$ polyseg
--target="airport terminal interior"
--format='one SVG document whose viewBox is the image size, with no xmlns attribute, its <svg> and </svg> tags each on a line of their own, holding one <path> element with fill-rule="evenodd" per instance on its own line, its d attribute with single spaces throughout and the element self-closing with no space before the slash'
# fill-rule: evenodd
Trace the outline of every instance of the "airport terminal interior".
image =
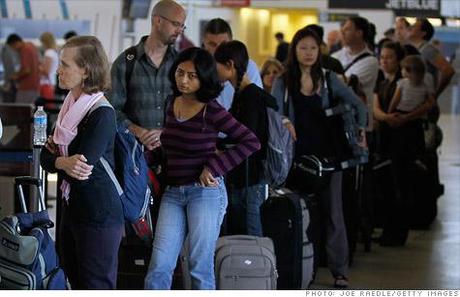
<svg viewBox="0 0 460 297">
<path fill-rule="evenodd" d="M 366 40 L 365 47 L 375 59 L 375 67 L 380 69 L 381 82 L 388 78 L 381 53 L 386 44 L 411 45 L 419 53 L 424 45 L 398 37 L 398 24 L 403 19 L 410 33 L 424 19 L 431 24 L 433 36 L 423 42 L 434 48 L 438 56 L 428 62 L 424 60 L 424 73 L 434 67 L 439 76 L 432 76 L 433 91 L 449 70 L 447 84 L 435 100 L 441 114 L 434 126 L 440 127 L 442 142 L 434 150 L 439 170 L 440 191 L 436 198 L 437 215 L 426 227 L 410 229 L 405 243 L 384 245 L 379 242 L 384 231 L 381 223 L 375 223 L 374 214 L 386 212 L 387 218 L 397 220 L 383 199 L 378 204 L 373 202 L 352 214 L 365 217 L 352 219 L 368 229 L 356 230 L 355 245 L 347 275 L 332 275 L 324 259 L 315 262 L 316 276 L 308 288 L 321 290 L 344 289 L 460 289 L 460 0 L 286 0 L 274 1 L 252 0 L 191 0 L 175 1 L 187 13 L 184 21 L 177 19 L 177 15 L 153 14 L 153 7 L 164 0 L 0 0 L 0 117 L 1 123 L 0 133 L 0 219 L 20 210 L 14 183 L 14 177 L 27 175 L 44 178 L 39 162 L 39 149 L 33 149 L 34 117 L 36 106 L 45 104 L 49 124 L 56 122 L 68 90 L 61 89 L 61 75 L 62 59 L 56 63 L 51 74 L 43 74 L 49 67 L 50 59 L 58 59 L 60 48 L 74 36 L 92 35 L 99 40 L 112 67 L 116 58 L 127 48 L 138 44 L 143 36 L 151 34 L 153 19 L 160 24 L 167 23 L 178 32 L 169 45 L 179 52 L 191 47 L 200 47 L 209 51 L 205 42 L 209 20 L 218 18 L 231 27 L 233 39 L 245 44 L 250 59 L 257 67 L 256 75 L 267 91 L 262 67 L 267 60 L 276 62 L 280 69 L 275 78 L 283 77 L 283 69 L 292 69 L 295 57 L 290 46 L 299 30 L 308 25 L 319 25 L 323 31 L 321 54 L 339 59 L 345 80 L 355 61 L 348 65 L 340 59 L 342 51 L 347 55 L 346 27 L 350 20 L 363 19 L 374 25 L 372 41 Z M 32 94 L 21 86 L 18 79 L 28 74 L 23 69 L 30 61 L 25 62 L 22 50 L 9 45 L 17 44 L 16 35 L 25 44 L 34 48 L 38 59 L 35 63 L 40 72 L 40 84 Z M 58 174 L 46 174 L 46 204 L 52 221 L 59 222 L 61 194 Z M 173 275 L 173 289 L 196 289 L 195 279 L 188 284 L 178 265 Z M 144 278 L 135 279 L 136 286 L 132 287 L 128 283 L 135 278 L 133 273 L 132 279 L 119 281 L 118 289 L 141 289 L 137 284 L 143 288 Z M 364 176 L 379 166 L 371 150 L 368 165 L 360 164 Z M 364 102 L 371 111 L 379 86 L 376 75 L 373 86 L 369 90 L 374 97 Z M 372 201 L 375 183 L 385 181 L 363 179 L 372 184 L 363 197 Z M 11 288 L 2 283 L 4 260 L 0 249 L 0 289 Z M 411 178 L 414 188 L 426 188 L 425 182 Z M 54 240 L 59 236 L 54 226 L 48 230 Z M 285 47 L 285 57 L 280 60 L 279 56 L 283 43 Z M 37 200 L 32 199 L 29 206 L 36 211 Z M 144 79 L 134 70 L 133 78 Z M 37 191 L 30 191 L 28 196 L 37 196 Z M 430 120 L 422 114 L 423 124 Z M 419 197 L 413 197 L 413 203 L 417 205 Z M 347 284 L 340 285 L 343 276 Z M 299 286 L 288 289 L 307 289 Z M 359 91 L 366 93 L 362 84 Z M 179 263 L 185 259 L 181 253 Z M 15 57 L 5 58 L 8 53 Z M 417 208 L 404 209 L 409 212 Z"/>
</svg>

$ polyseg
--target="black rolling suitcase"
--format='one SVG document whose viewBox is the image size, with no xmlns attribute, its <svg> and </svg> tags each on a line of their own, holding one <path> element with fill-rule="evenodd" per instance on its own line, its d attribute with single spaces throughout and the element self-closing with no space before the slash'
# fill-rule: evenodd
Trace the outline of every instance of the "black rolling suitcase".
<svg viewBox="0 0 460 297">
<path fill-rule="evenodd" d="M 307 234 L 307 230 L 309 226 L 310 218 L 305 200 L 298 194 L 288 189 L 278 189 L 276 190 L 270 190 L 270 195 L 261 208 L 261 213 L 264 236 L 269 237 L 274 241 L 278 274 L 279 276 L 277 286 L 278 289 L 307 289 L 313 279 L 313 245 L 309 240 Z"/>
<path fill-rule="evenodd" d="M 131 224 L 125 222 L 125 233 L 122 239 L 119 250 L 118 263 L 117 285 L 117 289 L 144 289 L 144 281 L 150 261 L 152 250 L 152 238 L 150 237 L 141 238 Z M 143 224 L 148 228 L 152 229 L 152 221 L 150 211 L 146 211 L 146 216 L 143 220 Z"/>
<path fill-rule="evenodd" d="M 420 162 L 416 162 L 413 166 L 413 175 L 412 173 L 414 188 L 414 195 L 412 203 L 412 208 L 409 214 L 410 229 L 428 229 L 436 217 L 437 215 L 437 200 L 440 194 L 438 187 L 438 183 L 434 175 L 436 171 L 438 161 L 436 153 L 427 153 L 420 158 Z"/>
</svg>

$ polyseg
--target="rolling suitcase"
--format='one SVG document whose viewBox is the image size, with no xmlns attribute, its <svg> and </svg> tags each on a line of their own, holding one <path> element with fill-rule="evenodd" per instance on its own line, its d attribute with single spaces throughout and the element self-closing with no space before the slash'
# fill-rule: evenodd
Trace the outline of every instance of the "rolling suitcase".
<svg viewBox="0 0 460 297">
<path fill-rule="evenodd" d="M 219 238 L 216 246 L 215 261 L 216 288 L 222 290 L 275 290 L 277 287 L 277 279 L 276 260 L 273 242 L 270 238 L 245 235 L 234 235 L 230 236 L 224 236 Z"/>
<path fill-rule="evenodd" d="M 118 260 L 117 289 L 144 289 L 144 281 L 150 261 L 152 250 L 152 238 L 148 236 L 141 238 L 139 230 L 137 228 L 133 228 L 133 225 L 126 222 L 125 225 L 125 234 L 120 244 Z M 145 222 L 146 228 L 151 230 L 152 221 L 149 209 L 146 213 Z M 135 224 L 139 227 L 139 222 Z"/>
<path fill-rule="evenodd" d="M 287 189 L 278 189 L 276 190 L 270 190 L 270 194 L 268 199 L 261 207 L 262 222 L 264 235 L 272 239 L 274 243 L 279 277 L 278 284 L 278 289 L 304 289 L 308 288 L 313 279 L 313 269 L 314 261 L 313 244 L 309 239 L 307 233 L 310 222 L 310 217 L 306 202 L 300 195 Z"/>
<path fill-rule="evenodd" d="M 60 266 L 57 254 L 55 249 L 54 242 L 47 230 L 55 225 L 49 218 L 45 205 L 43 189 L 41 180 L 37 178 L 27 177 L 19 177 L 15 179 L 15 187 L 18 192 L 21 207 L 23 212 L 18 214 L 6 217 L 0 221 L 0 236 L 1 240 L 0 251 L 0 289 L 18 289 L 33 290 L 37 289 L 58 290 L 63 290 L 68 288 L 67 282 L 64 272 Z M 28 213 L 22 185 L 36 185 L 39 198 L 39 203 L 38 212 Z"/>
</svg>

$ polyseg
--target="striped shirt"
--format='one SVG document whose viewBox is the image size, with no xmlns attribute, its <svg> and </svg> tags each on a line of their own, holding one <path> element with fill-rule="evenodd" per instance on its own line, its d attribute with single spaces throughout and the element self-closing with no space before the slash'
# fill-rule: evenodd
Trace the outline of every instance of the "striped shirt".
<svg viewBox="0 0 460 297">
<path fill-rule="evenodd" d="M 126 61 L 125 52 L 119 55 L 113 64 L 111 70 L 111 80 L 112 86 L 110 91 L 108 92 L 107 97 L 115 109 L 117 114 L 117 121 L 129 125 L 133 123 L 147 129 L 155 129 L 162 128 L 164 120 L 164 110 L 167 97 L 172 93 L 171 84 L 167 76 L 177 54 L 172 46 L 169 47 L 159 67 L 155 66 L 145 52 L 144 47 L 147 36 L 144 36 L 136 47 L 136 59 L 128 88 L 126 84 L 125 74 L 126 70 Z"/>
<path fill-rule="evenodd" d="M 204 167 L 207 167 L 214 177 L 222 176 L 235 167 L 252 154 L 260 149 L 260 143 L 255 135 L 246 127 L 234 119 L 233 116 L 214 100 L 209 103 L 199 112 L 193 117 L 184 121 L 177 120 L 173 112 L 173 101 L 170 105 L 167 111 L 165 127 L 161 136 L 161 142 L 166 152 L 167 160 L 167 166 L 166 168 L 168 185 L 184 185 L 199 181 L 199 177 Z M 223 132 L 237 144 L 234 147 L 221 153 L 216 153 L 216 144 L 219 132 Z"/>
</svg>

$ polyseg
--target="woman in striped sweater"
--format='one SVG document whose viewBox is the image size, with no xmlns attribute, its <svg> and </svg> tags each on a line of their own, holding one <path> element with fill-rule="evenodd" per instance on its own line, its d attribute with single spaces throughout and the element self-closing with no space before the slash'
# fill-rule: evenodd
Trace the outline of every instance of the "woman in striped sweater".
<svg viewBox="0 0 460 297">
<path fill-rule="evenodd" d="M 227 195 L 222 176 L 239 164 L 250 155 L 260 149 L 260 144 L 256 136 L 247 128 L 238 122 L 220 105 L 215 100 L 222 88 L 218 78 L 215 61 L 211 55 L 201 48 L 190 48 L 180 53 L 170 71 L 169 76 L 174 94 L 167 110 L 165 127 L 161 136 L 161 142 L 166 152 L 167 160 L 167 186 L 162 199 L 149 270 L 145 280 L 145 289 L 170 289 L 173 271 L 186 235 L 189 239 L 189 263 L 193 289 L 215 289 L 214 266 L 213 262 L 215 245 L 227 204 Z M 226 134 L 237 143 L 233 148 L 221 153 L 216 150 L 217 135 L 220 131 Z"/>
</svg>

